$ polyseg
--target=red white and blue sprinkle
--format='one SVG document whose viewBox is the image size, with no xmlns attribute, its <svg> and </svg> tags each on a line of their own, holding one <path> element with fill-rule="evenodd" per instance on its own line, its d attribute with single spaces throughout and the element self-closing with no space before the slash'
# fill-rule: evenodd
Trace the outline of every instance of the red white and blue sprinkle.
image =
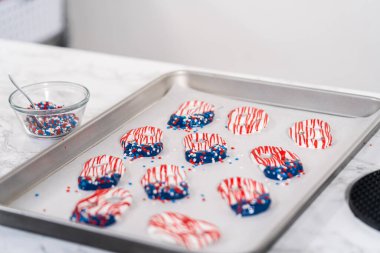
<svg viewBox="0 0 380 253">
<path fill-rule="evenodd" d="M 26 116 L 25 123 L 28 130 L 33 134 L 40 136 L 47 136 L 56 137 L 67 134 L 73 130 L 77 126 L 79 122 L 79 118 L 73 113 L 61 113 L 63 114 L 58 114 L 43 116 L 32 116 L 30 115 Z M 64 106 L 57 105 L 49 101 L 42 101 L 35 104 L 38 110 L 47 110 L 60 109 Z M 29 109 L 33 108 L 30 105 Z"/>
</svg>

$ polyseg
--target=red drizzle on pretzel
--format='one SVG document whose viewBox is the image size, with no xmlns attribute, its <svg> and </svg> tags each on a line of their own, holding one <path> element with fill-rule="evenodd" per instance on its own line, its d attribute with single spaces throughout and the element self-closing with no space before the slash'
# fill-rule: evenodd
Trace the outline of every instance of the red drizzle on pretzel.
<svg viewBox="0 0 380 253">
<path fill-rule="evenodd" d="M 226 146 L 227 144 L 225 140 L 217 134 L 215 133 L 209 134 L 211 133 L 197 133 L 193 134 L 190 134 L 186 136 L 185 135 L 184 141 L 185 149 L 187 150 L 191 150 L 195 152 L 200 151 L 208 150 L 212 147 L 216 145 Z"/>
<path fill-rule="evenodd" d="M 129 131 L 121 137 L 120 142 L 124 147 L 127 143 L 135 142 L 139 145 L 146 144 L 153 144 L 159 142 L 161 142 L 162 136 L 163 133 L 161 129 L 154 127 L 150 126 L 147 126 L 138 128 Z"/>
<path fill-rule="evenodd" d="M 162 164 L 158 167 L 154 167 L 147 169 L 147 171 L 142 178 L 140 182 L 144 186 L 148 184 L 154 184 L 157 182 L 165 182 L 166 186 L 174 185 L 178 185 L 182 182 L 186 180 L 186 174 L 184 170 L 179 168 L 179 166 L 173 165 Z"/>
<path fill-rule="evenodd" d="M 308 119 L 310 120 L 300 121 L 295 123 L 289 130 L 289 135 L 298 146 L 307 148 L 316 149 L 325 149 L 332 145 L 332 140 L 331 129 L 330 125 L 326 122 L 322 120 L 318 119 Z"/>
<path fill-rule="evenodd" d="M 75 221 L 80 222 L 102 226 L 106 226 L 111 219 L 118 220 L 124 212 L 128 209 L 132 202 L 132 196 L 129 191 L 121 188 L 110 188 L 108 189 L 100 189 L 95 191 L 95 193 L 79 201 L 76 205 L 72 216 Z"/>
<path fill-rule="evenodd" d="M 243 201 L 250 202 L 257 200 L 260 196 L 264 194 L 268 194 L 268 191 L 265 186 L 261 183 L 249 178 L 233 177 L 222 180 L 218 187 L 218 191 L 221 195 L 223 199 L 225 199 L 230 206 L 240 203 Z"/>
<path fill-rule="evenodd" d="M 148 231 L 152 236 L 162 240 L 162 241 L 174 243 L 182 246 L 190 250 L 198 250 L 215 242 L 220 238 L 221 234 L 216 226 L 206 221 L 195 219 L 180 213 L 172 212 L 166 212 L 154 215 L 151 218 L 148 225 Z"/>
<path fill-rule="evenodd" d="M 277 167 L 284 166 L 285 164 L 285 160 L 287 159 L 291 161 L 301 160 L 300 159 L 295 153 L 291 152 L 280 147 L 270 146 L 260 146 L 256 148 L 254 148 L 251 152 L 251 156 L 258 164 L 263 166 L 264 168 L 268 166 Z M 263 155 L 267 155 L 267 157 L 263 157 Z"/>
<path fill-rule="evenodd" d="M 188 101 L 180 105 L 180 106 L 178 109 L 174 114 L 178 115 L 179 116 L 184 116 L 198 114 L 202 114 L 206 112 L 214 111 L 215 109 L 214 105 L 208 103 L 203 101 L 195 100 L 191 100 L 193 101 Z"/>
<path fill-rule="evenodd" d="M 80 175 L 82 177 L 91 179 L 104 176 L 112 173 L 116 173 L 122 175 L 125 169 L 124 168 L 122 161 L 122 159 L 108 155 L 100 155 L 102 156 L 97 156 L 90 159 L 85 163 L 82 171 Z"/>
<path fill-rule="evenodd" d="M 233 110 L 228 114 L 228 119 L 227 128 L 232 132 L 239 135 L 246 134 L 250 134 L 254 132 L 259 132 L 267 126 L 268 120 L 268 115 L 263 109 L 259 109 L 254 107 L 250 107 L 244 106 L 245 107 L 240 107 Z"/>
</svg>

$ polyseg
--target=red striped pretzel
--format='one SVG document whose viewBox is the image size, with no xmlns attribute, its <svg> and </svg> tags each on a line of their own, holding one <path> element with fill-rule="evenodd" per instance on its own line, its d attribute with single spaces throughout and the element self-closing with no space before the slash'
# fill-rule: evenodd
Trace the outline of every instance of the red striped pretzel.
<svg viewBox="0 0 380 253">
<path fill-rule="evenodd" d="M 260 167 L 264 169 L 268 166 L 279 167 L 284 165 L 285 163 L 285 158 L 286 158 L 292 161 L 296 160 L 300 160 L 300 158 L 294 153 L 284 149 L 280 147 L 270 146 L 259 146 L 259 147 L 252 149 L 251 154 L 252 159 L 258 163 Z M 263 157 L 266 156 L 268 157 Z"/>
<path fill-rule="evenodd" d="M 198 114 L 202 114 L 206 112 L 214 111 L 215 109 L 214 105 L 208 103 L 203 101 L 195 100 L 190 100 L 192 101 L 187 101 L 184 103 L 180 105 L 180 106 L 174 114 L 178 115 L 179 116 L 184 116 Z"/>
<path fill-rule="evenodd" d="M 263 194 L 267 194 L 268 192 L 267 188 L 261 183 L 249 178 L 232 177 L 223 180 L 218 187 L 218 191 L 230 206 L 237 204 L 244 200 L 248 202 L 255 201 L 259 196 Z"/>
<path fill-rule="evenodd" d="M 158 167 L 154 167 L 147 169 L 147 171 L 142 178 L 140 182 L 144 186 L 150 183 L 153 184 L 157 182 L 164 182 L 169 186 L 173 186 L 178 185 L 182 182 L 186 180 L 186 174 L 184 170 L 179 168 L 179 166 L 173 165 L 162 164 Z"/>
<path fill-rule="evenodd" d="M 130 143 L 135 142 L 139 145 L 148 144 L 153 144 L 159 142 L 161 142 L 162 136 L 163 133 L 161 129 L 154 127 L 150 126 L 146 126 L 144 127 L 137 128 L 129 131 L 121 137 L 120 142 L 124 147 L 127 143 Z"/>
<path fill-rule="evenodd" d="M 208 150 L 212 147 L 216 145 L 219 145 L 226 146 L 227 144 L 225 140 L 217 134 L 215 133 L 209 134 L 211 133 L 196 133 L 192 134 L 188 134 L 186 137 L 185 135 L 184 141 L 185 149 L 187 150 L 191 150 L 195 152 L 199 151 Z"/>
<path fill-rule="evenodd" d="M 124 212 L 128 209 L 132 202 L 132 196 L 129 191 L 124 189 L 115 187 L 115 188 L 104 189 L 96 190 L 92 195 L 80 200 L 76 205 L 73 214 L 77 214 L 75 217 L 78 222 L 85 211 L 86 217 L 91 220 L 90 216 L 91 217 L 108 217 L 113 216 L 115 220 L 118 220 Z"/>
<path fill-rule="evenodd" d="M 100 155 L 102 156 L 97 156 L 92 158 L 85 162 L 83 169 L 80 175 L 81 177 L 90 178 L 93 180 L 97 179 L 96 178 L 108 175 L 112 173 L 116 173 L 122 175 L 123 175 L 125 169 L 122 162 L 122 159 L 113 156 L 107 155 Z"/>
<path fill-rule="evenodd" d="M 173 212 L 164 212 L 164 213 L 153 215 L 149 221 L 148 227 L 148 231 L 151 236 L 160 240 L 180 245 L 190 250 L 198 250 L 215 242 L 220 239 L 221 234 L 216 226 L 206 221 L 198 220 L 182 214 Z"/>
<path fill-rule="evenodd" d="M 326 122 L 322 120 L 318 119 L 308 119 L 308 120 L 296 122 L 289 130 L 289 135 L 298 146 L 307 148 L 316 149 L 324 149 L 332 145 L 332 140 L 331 129 L 330 125 Z"/>
<path fill-rule="evenodd" d="M 242 106 L 231 111 L 228 115 L 228 119 L 227 128 L 232 132 L 239 135 L 246 134 L 250 134 L 254 132 L 259 132 L 267 126 L 268 120 L 268 114 L 262 109 L 260 109 L 253 107 Z"/>
</svg>

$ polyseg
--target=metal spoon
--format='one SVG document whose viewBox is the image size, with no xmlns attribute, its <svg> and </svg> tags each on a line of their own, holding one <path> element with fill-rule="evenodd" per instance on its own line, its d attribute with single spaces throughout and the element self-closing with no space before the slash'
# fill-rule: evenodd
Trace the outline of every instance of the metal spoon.
<svg viewBox="0 0 380 253">
<path fill-rule="evenodd" d="M 27 98 L 30 103 L 30 104 L 35 111 L 37 109 L 35 105 L 31 99 L 21 88 L 21 87 L 18 86 L 10 74 L 8 74 L 8 76 L 12 84 Z M 35 116 L 33 116 L 35 119 L 38 126 L 38 127 L 43 128 L 43 127 L 39 121 Z"/>
</svg>

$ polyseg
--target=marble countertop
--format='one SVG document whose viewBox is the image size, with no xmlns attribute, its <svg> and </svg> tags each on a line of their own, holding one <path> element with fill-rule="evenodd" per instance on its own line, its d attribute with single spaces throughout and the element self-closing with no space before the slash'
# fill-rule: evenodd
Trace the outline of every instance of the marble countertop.
<svg viewBox="0 0 380 253">
<path fill-rule="evenodd" d="M 0 40 L 0 165 L 0 177 L 6 174 L 19 165 L 56 142 L 51 140 L 38 140 L 28 137 L 24 132 L 8 103 L 8 96 L 14 90 L 7 78 L 7 74 L 11 73 L 17 81 L 21 84 L 52 80 L 62 80 L 75 82 L 83 84 L 91 90 L 91 98 L 88 104 L 83 123 L 95 117 L 151 80 L 165 73 L 184 68 L 183 66 L 132 58 L 121 57 L 83 51 Z M 364 147 L 345 168 L 273 246 L 269 252 L 346 252 L 380 252 L 379 232 L 370 228 L 354 217 L 348 207 L 345 197 L 347 187 L 358 178 L 372 171 L 380 169 L 380 132 L 378 132 Z M 31 233 L 0 226 L 0 252 L 36 253 L 51 252 L 79 253 L 106 252 L 102 250 Z"/>
</svg>

